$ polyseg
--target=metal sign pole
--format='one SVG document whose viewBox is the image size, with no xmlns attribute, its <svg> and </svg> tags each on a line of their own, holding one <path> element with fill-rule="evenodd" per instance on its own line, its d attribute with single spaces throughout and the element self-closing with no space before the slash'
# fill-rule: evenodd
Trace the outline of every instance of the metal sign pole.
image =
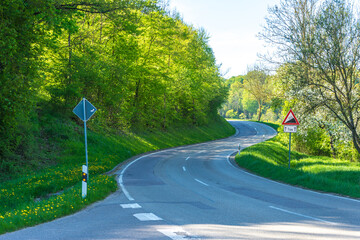
<svg viewBox="0 0 360 240">
<path fill-rule="evenodd" d="M 86 121 L 87 123 L 86 118 L 84 121 L 84 129 L 85 145 L 85 150 L 86 162 L 86 166 L 88 170 L 88 159 L 87 142 L 87 130 Z M 83 104 L 84 117 L 85 119 L 86 117 L 86 111 L 85 102 L 85 98 L 83 98 Z M 89 182 L 89 173 L 87 173 L 87 179 Z"/>
<path fill-rule="evenodd" d="M 289 134 L 289 158 L 288 169 L 290 169 L 290 165 L 291 153 L 291 131 Z"/>
<path fill-rule="evenodd" d="M 90 118 L 96 111 L 97 109 L 85 98 L 83 98 L 73 110 L 73 113 L 77 115 L 84 123 L 84 133 L 85 143 L 85 147 L 86 167 L 84 164 L 83 167 L 82 195 L 84 199 L 85 198 L 87 194 L 87 184 L 89 180 L 88 159 L 87 137 L 87 128 L 86 123 Z"/>
</svg>

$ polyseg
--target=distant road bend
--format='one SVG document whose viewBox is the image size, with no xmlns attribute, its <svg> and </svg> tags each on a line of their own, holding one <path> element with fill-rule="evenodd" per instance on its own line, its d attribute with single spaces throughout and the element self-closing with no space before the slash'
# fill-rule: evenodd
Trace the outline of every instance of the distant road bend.
<svg viewBox="0 0 360 240">
<path fill-rule="evenodd" d="M 229 158 L 237 149 L 239 143 L 243 148 L 275 136 L 275 130 L 265 125 L 252 122 L 230 121 L 237 130 L 237 134 L 229 138 L 211 142 L 165 150 L 142 156 L 124 166 L 117 172 L 119 184 L 122 190 L 76 214 L 34 227 L 0 236 L 0 239 L 118 239 L 152 239 L 156 240 L 167 239 L 179 240 L 196 239 L 334 239 L 360 239 L 360 201 L 305 190 L 265 179 L 248 173 L 233 165 Z"/>
</svg>

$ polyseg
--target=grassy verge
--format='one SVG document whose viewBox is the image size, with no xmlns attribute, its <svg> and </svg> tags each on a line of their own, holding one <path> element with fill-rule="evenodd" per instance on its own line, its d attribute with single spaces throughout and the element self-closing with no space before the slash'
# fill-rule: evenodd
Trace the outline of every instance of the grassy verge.
<svg viewBox="0 0 360 240">
<path fill-rule="evenodd" d="M 230 136 L 236 131 L 224 120 L 219 118 L 212 120 L 207 126 L 193 127 L 181 127 L 160 131 L 120 134 L 112 130 L 95 129 L 95 124 L 89 127 L 88 136 L 89 170 L 90 181 L 88 187 L 88 196 L 85 200 L 81 198 L 81 165 L 85 164 L 83 132 L 82 126 L 71 121 L 59 122 L 55 119 L 47 119 L 44 132 L 52 135 L 61 150 L 56 164 L 47 168 L 20 174 L 0 184 L 0 234 L 45 222 L 73 213 L 96 201 L 104 198 L 117 189 L 117 184 L 113 177 L 103 174 L 130 157 L 146 152 L 177 146 L 202 142 Z"/>
<path fill-rule="evenodd" d="M 324 192 L 328 192 L 356 198 L 360 198 L 360 163 L 325 157 L 311 156 L 294 151 L 291 154 L 291 170 L 288 169 L 288 146 L 283 144 L 281 140 L 285 138 L 284 133 L 280 133 L 277 137 L 262 143 L 250 147 L 243 150 L 240 154 L 236 156 L 236 161 L 238 165 L 264 177 L 290 184 Z M 276 125 L 272 126 L 277 129 Z"/>
</svg>

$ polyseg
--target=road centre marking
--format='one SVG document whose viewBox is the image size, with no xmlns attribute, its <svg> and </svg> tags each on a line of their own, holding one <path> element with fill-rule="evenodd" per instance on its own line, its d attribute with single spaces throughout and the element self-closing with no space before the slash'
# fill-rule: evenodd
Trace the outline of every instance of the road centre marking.
<svg viewBox="0 0 360 240">
<path fill-rule="evenodd" d="M 317 218 L 301 214 L 294 212 L 279 208 L 273 206 L 269 206 L 270 208 L 280 211 L 291 214 L 299 216 L 306 218 L 312 219 L 318 221 L 330 224 L 335 224 L 335 223 L 327 221 Z"/>
<path fill-rule="evenodd" d="M 186 172 L 186 167 L 184 166 L 182 167 L 184 172 Z"/>
<path fill-rule="evenodd" d="M 120 206 L 125 209 L 131 208 L 132 209 L 142 208 L 139 204 L 135 203 L 133 204 L 121 204 Z"/>
<path fill-rule="evenodd" d="M 159 221 L 163 220 L 163 219 L 159 217 L 152 213 L 139 213 L 132 215 L 138 219 L 138 220 L 143 221 Z"/>
<path fill-rule="evenodd" d="M 198 183 L 202 184 L 206 186 L 210 186 L 209 185 L 195 178 L 195 181 L 200 182 Z"/>
<path fill-rule="evenodd" d="M 189 160 L 190 157 L 188 157 L 187 156 L 186 161 Z"/>
</svg>

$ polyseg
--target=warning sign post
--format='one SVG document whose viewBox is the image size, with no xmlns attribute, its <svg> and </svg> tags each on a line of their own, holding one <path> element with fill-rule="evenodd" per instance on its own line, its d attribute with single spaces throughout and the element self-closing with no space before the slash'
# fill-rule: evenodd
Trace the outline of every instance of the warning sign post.
<svg viewBox="0 0 360 240">
<path fill-rule="evenodd" d="M 297 129 L 297 127 L 299 124 L 299 122 L 295 116 L 295 115 L 291 109 L 290 110 L 281 124 L 284 125 L 284 132 L 288 132 L 289 134 L 289 160 L 288 167 L 290 170 L 291 152 L 291 133 L 296 133 Z"/>
</svg>

